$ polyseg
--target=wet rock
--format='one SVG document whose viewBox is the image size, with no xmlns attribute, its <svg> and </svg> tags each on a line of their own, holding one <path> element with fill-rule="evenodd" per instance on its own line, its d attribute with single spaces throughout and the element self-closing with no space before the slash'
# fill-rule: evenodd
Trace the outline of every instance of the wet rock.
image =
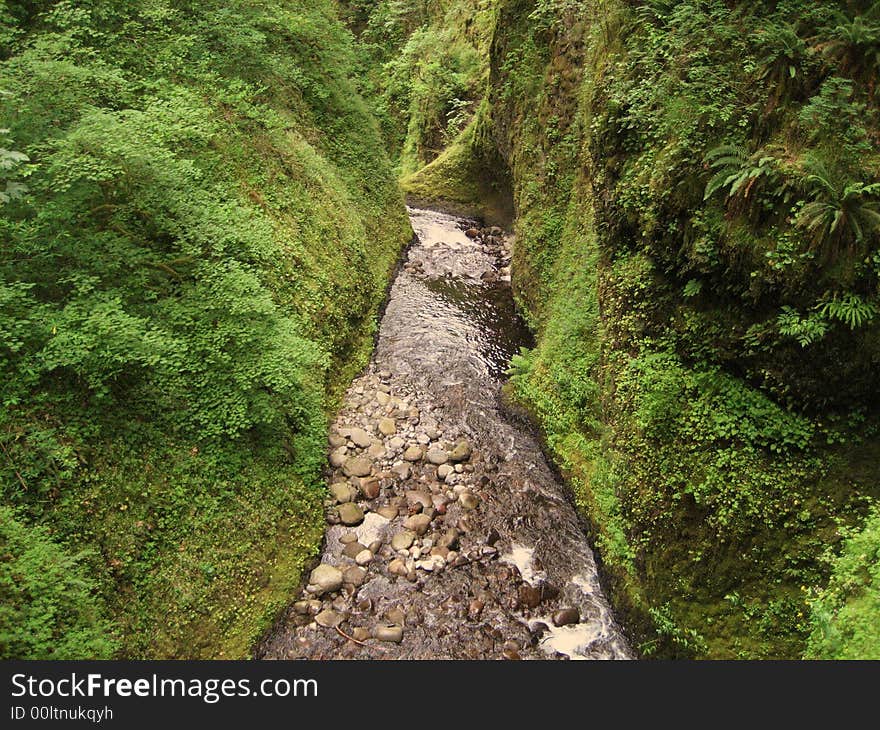
<svg viewBox="0 0 880 730">
<path fill-rule="evenodd" d="M 448 464 L 443 464 L 438 467 L 437 472 L 437 476 L 439 480 L 443 480 L 450 474 L 454 472 L 454 470 L 452 466 Z"/>
<path fill-rule="evenodd" d="M 361 448 L 366 448 L 370 446 L 372 442 L 372 438 L 363 428 L 352 428 L 349 437 L 355 445 Z"/>
<path fill-rule="evenodd" d="M 393 465 L 391 471 L 404 481 L 410 478 L 411 472 L 411 468 L 409 464 L 405 463 L 400 463 Z"/>
<path fill-rule="evenodd" d="M 479 237 L 480 233 L 479 229 L 473 227 L 466 230 L 465 233 L 466 236 L 471 239 L 475 239 Z"/>
<path fill-rule="evenodd" d="M 406 529 L 410 530 L 420 536 L 425 534 L 431 522 L 431 517 L 428 515 L 423 513 L 410 516 L 405 520 L 403 524 Z"/>
<path fill-rule="evenodd" d="M 360 566 L 368 565 L 372 561 L 374 556 L 372 552 L 368 549 L 364 549 L 358 553 L 355 558 L 355 562 Z"/>
<path fill-rule="evenodd" d="M 331 609 L 326 609 L 315 615 L 315 621 L 320 626 L 327 628 L 332 628 L 340 625 L 345 619 L 345 615 Z"/>
<path fill-rule="evenodd" d="M 404 493 L 408 504 L 413 505 L 417 504 L 422 506 L 423 510 L 433 507 L 433 501 L 430 493 L 420 490 L 408 490 Z"/>
<path fill-rule="evenodd" d="M 312 601 L 306 600 L 301 600 L 294 603 L 292 607 L 295 613 L 299 615 L 309 615 L 309 606 Z"/>
<path fill-rule="evenodd" d="M 337 482 L 329 486 L 330 493 L 337 503 L 342 503 L 351 502 L 356 495 L 355 490 L 349 484 L 342 482 Z"/>
<path fill-rule="evenodd" d="M 401 626 L 389 625 L 378 625 L 373 628 L 372 634 L 375 639 L 386 642 L 401 643 L 403 636 L 403 629 Z"/>
<path fill-rule="evenodd" d="M 479 504 L 479 498 L 471 492 L 465 491 L 459 495 L 459 501 L 463 508 L 467 510 L 471 510 L 476 509 Z"/>
<path fill-rule="evenodd" d="M 381 507 L 376 510 L 377 514 L 378 514 L 388 520 L 393 520 L 398 516 L 399 512 L 398 508 L 390 505 L 386 505 Z"/>
<path fill-rule="evenodd" d="M 343 575 L 341 570 L 328 564 L 321 564 L 311 572 L 307 588 L 312 593 L 316 595 L 321 595 L 339 590 L 342 585 Z"/>
<path fill-rule="evenodd" d="M 370 632 L 366 628 L 362 627 L 357 627 L 352 630 L 352 636 L 355 640 L 363 642 L 370 637 Z"/>
<path fill-rule="evenodd" d="M 409 530 L 405 530 L 394 535 L 391 541 L 391 546 L 395 551 L 404 550 L 408 550 L 412 545 L 416 536 L 415 532 Z"/>
<path fill-rule="evenodd" d="M 374 499 L 380 494 L 380 483 L 378 478 L 372 477 L 365 477 L 360 479 L 358 483 L 360 492 L 368 499 Z"/>
<path fill-rule="evenodd" d="M 440 547 L 444 547 L 450 550 L 454 550 L 458 548 L 460 537 L 459 531 L 455 528 L 449 528 L 438 540 L 437 545 Z"/>
<path fill-rule="evenodd" d="M 351 542 L 346 545 L 342 552 L 343 555 L 349 558 L 354 559 L 362 551 L 367 548 L 358 542 L 357 541 Z"/>
<path fill-rule="evenodd" d="M 355 566 L 351 566 L 343 572 L 343 583 L 358 588 L 366 581 L 367 572 L 361 567 Z"/>
<path fill-rule="evenodd" d="M 401 576 L 406 576 L 409 570 L 405 562 L 401 558 L 396 558 L 388 563 L 388 570 L 391 574 Z"/>
<path fill-rule="evenodd" d="M 340 521 L 347 526 L 354 526 L 360 524 L 364 519 L 364 511 L 360 506 L 351 502 L 340 504 L 338 509 Z"/>
<path fill-rule="evenodd" d="M 406 622 L 406 613 L 399 607 L 396 606 L 387 610 L 384 615 L 385 619 L 392 624 L 400 626 L 404 626 Z"/>
<path fill-rule="evenodd" d="M 384 436 L 390 436 L 396 433 L 397 428 L 394 419 L 390 418 L 381 418 L 378 423 L 378 429 Z"/>
<path fill-rule="evenodd" d="M 417 561 L 415 565 L 416 567 L 428 572 L 436 572 L 442 570 L 446 565 L 446 561 L 444 557 L 434 555 L 436 556 L 430 556 L 426 559 Z"/>
<path fill-rule="evenodd" d="M 410 462 L 415 462 L 421 460 L 423 456 L 424 452 L 421 446 L 417 445 L 412 445 L 407 448 L 403 455 L 403 459 Z"/>
<path fill-rule="evenodd" d="M 346 459 L 343 465 L 343 471 L 346 476 L 351 477 L 364 477 L 370 475 L 372 468 L 372 462 L 367 458 L 362 456 L 360 457 L 350 457 Z"/>
<path fill-rule="evenodd" d="M 345 446 L 346 442 L 345 438 L 337 434 L 330 434 L 328 437 L 328 442 L 332 449 L 336 449 Z"/>
<path fill-rule="evenodd" d="M 347 452 L 347 448 L 345 446 L 341 446 L 332 451 L 329 456 L 329 462 L 333 468 L 340 468 L 345 462 Z"/>
<path fill-rule="evenodd" d="M 426 458 L 429 463 L 437 465 L 443 465 L 449 460 L 449 456 L 445 450 L 436 447 L 428 450 Z"/>
<path fill-rule="evenodd" d="M 541 603 L 542 595 L 540 588 L 537 588 L 530 585 L 522 585 L 519 589 L 519 598 L 521 605 L 531 609 L 535 608 Z"/>
<path fill-rule="evenodd" d="M 469 442 L 465 440 L 460 440 L 455 447 L 449 454 L 449 459 L 454 462 L 463 462 L 470 458 L 472 454 L 472 448 Z"/>
<path fill-rule="evenodd" d="M 578 608 L 568 607 L 559 610 L 553 613 L 552 618 L 554 625 L 558 627 L 578 623 L 580 619 Z"/>
<path fill-rule="evenodd" d="M 347 544 L 357 542 L 358 538 L 356 532 L 350 531 L 349 532 L 345 532 L 339 537 L 339 541 L 343 544 Z"/>
</svg>

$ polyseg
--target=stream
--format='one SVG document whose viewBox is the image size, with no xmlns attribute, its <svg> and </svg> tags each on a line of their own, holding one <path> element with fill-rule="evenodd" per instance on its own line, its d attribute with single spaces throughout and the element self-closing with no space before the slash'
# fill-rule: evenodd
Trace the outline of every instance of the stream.
<svg viewBox="0 0 880 730">
<path fill-rule="evenodd" d="M 366 372 L 352 383 L 329 436 L 327 530 L 319 564 L 312 570 L 298 597 L 258 648 L 257 657 L 271 659 L 625 659 L 634 656 L 601 589 L 594 558 L 564 486 L 549 467 L 533 430 L 504 409 L 500 393 L 510 357 L 532 340 L 515 310 L 509 283 L 509 261 L 514 239 L 497 228 L 481 228 L 475 222 L 432 211 L 409 209 L 416 237 L 390 290 L 373 358 Z"/>
</svg>

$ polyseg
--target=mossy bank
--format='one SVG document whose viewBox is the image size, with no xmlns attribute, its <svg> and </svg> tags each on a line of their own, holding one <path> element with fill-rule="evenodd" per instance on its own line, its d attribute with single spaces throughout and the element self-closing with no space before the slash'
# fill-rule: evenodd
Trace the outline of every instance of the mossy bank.
<svg viewBox="0 0 880 730">
<path fill-rule="evenodd" d="M 878 655 L 876 517 L 865 523 L 880 492 L 877 386 L 880 362 L 877 108 L 875 92 L 878 18 L 865 2 L 604 2 L 557 0 L 505 0 L 475 4 L 451 1 L 406 15 L 376 1 L 364 34 L 380 20 L 419 28 L 385 67 L 421 70 L 433 62 L 432 37 L 459 68 L 476 53 L 479 71 L 452 87 L 420 72 L 407 95 L 389 85 L 380 106 L 411 116 L 402 150 L 420 150 L 427 109 L 443 108 L 448 123 L 424 138 L 451 137 L 444 149 L 423 156 L 424 168 L 413 172 L 408 151 L 401 157 L 406 189 L 419 195 L 475 204 L 487 186 L 511 197 L 517 217 L 513 277 L 518 300 L 537 336 L 537 346 L 513 360 L 513 391 L 541 425 L 549 448 L 570 481 L 608 575 L 612 595 L 646 656 L 733 658 Z"/>
<path fill-rule="evenodd" d="M 0 214 L 0 480 L 4 507 L 0 513 L 0 656 L 27 658 L 140 657 L 243 658 L 286 601 L 321 539 L 322 466 L 327 419 L 340 389 L 366 362 L 389 273 L 411 231 L 377 123 L 350 83 L 356 62 L 351 35 L 338 20 L 336 3 L 125 2 L 74 0 L 0 4 L 2 117 L 6 192 Z"/>
</svg>

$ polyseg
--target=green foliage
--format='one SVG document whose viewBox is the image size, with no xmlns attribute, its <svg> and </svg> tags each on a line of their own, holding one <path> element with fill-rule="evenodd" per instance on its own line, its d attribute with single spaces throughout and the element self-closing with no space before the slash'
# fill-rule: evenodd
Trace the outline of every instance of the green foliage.
<svg viewBox="0 0 880 730">
<path fill-rule="evenodd" d="M 353 43 L 328 0 L 301 5 L 281 3 L 66 0 L 30 6 L 11 5 L 2 18 L 4 51 L 0 72 L 0 121 L 10 150 L 0 153 L 0 184 L 7 185 L 0 214 L 0 479 L 4 504 L 12 504 L 28 525 L 50 525 L 59 542 L 99 549 L 80 562 L 119 629 L 121 655 L 212 657 L 221 649 L 240 657 L 269 622 L 319 540 L 318 494 L 328 410 L 344 380 L 363 365 L 389 270 L 411 232 L 377 126 L 351 82 L 355 66 Z M 192 564 L 213 565 L 211 580 L 191 572 Z M 151 470 L 135 494 L 139 465 Z M 259 558 L 274 566 L 255 579 Z M 283 560 L 274 556 L 278 545 L 290 550 Z M 205 638 L 190 646 L 187 634 Z"/>
<path fill-rule="evenodd" d="M 108 659 L 116 646 L 101 600 L 95 598 L 96 586 L 84 564 L 85 553 L 71 554 L 55 541 L 47 530 L 20 522 L 9 507 L 0 507 L 0 659 L 49 659 L 58 660 L 84 658 Z"/>
<path fill-rule="evenodd" d="M 816 659 L 880 659 L 880 635 L 876 629 L 880 620 L 880 512 L 875 508 L 861 530 L 853 531 L 845 540 L 839 555 L 831 557 L 832 576 L 826 586 L 815 591 L 811 599 L 812 629 L 807 646 L 806 657 Z"/>
</svg>

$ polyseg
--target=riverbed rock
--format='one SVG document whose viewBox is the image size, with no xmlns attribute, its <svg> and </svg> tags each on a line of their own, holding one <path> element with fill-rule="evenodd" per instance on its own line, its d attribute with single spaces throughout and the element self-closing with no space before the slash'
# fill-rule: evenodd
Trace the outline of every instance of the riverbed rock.
<svg viewBox="0 0 880 730">
<path fill-rule="evenodd" d="M 380 483 L 378 478 L 372 477 L 364 477 L 359 479 L 358 483 L 360 492 L 368 499 L 375 499 L 378 495 L 380 491 Z"/>
<path fill-rule="evenodd" d="M 344 614 L 331 609 L 326 609 L 315 615 L 315 622 L 320 626 L 327 628 L 332 628 L 340 625 L 346 618 Z"/>
<path fill-rule="evenodd" d="M 410 478 L 411 472 L 411 468 L 409 464 L 400 462 L 392 466 L 391 470 L 394 474 L 398 476 L 400 480 L 404 481 Z"/>
<path fill-rule="evenodd" d="M 321 595 L 334 592 L 341 588 L 343 580 L 343 575 L 340 569 L 325 563 L 318 566 L 311 572 L 307 588 L 312 593 L 316 595 Z"/>
<path fill-rule="evenodd" d="M 364 568 L 357 566 L 351 566 L 343 572 L 343 583 L 358 588 L 365 582 L 367 574 L 366 570 Z"/>
<path fill-rule="evenodd" d="M 332 497 L 339 503 L 351 502 L 356 497 L 356 492 L 349 483 L 341 482 L 331 484 L 328 488 Z"/>
<path fill-rule="evenodd" d="M 397 429 L 396 423 L 394 419 L 385 417 L 379 420 L 378 425 L 378 429 L 384 436 L 390 436 L 396 433 Z"/>
<path fill-rule="evenodd" d="M 329 462 L 333 468 L 340 468 L 345 463 L 347 452 L 347 448 L 343 445 L 333 450 L 329 456 Z"/>
<path fill-rule="evenodd" d="M 375 639 L 386 642 L 401 643 L 403 636 L 403 629 L 401 626 L 391 625 L 378 625 L 373 628 L 372 634 Z"/>
<path fill-rule="evenodd" d="M 350 457 L 346 459 L 343 465 L 343 471 L 346 476 L 351 477 L 364 477 L 369 475 L 372 470 L 372 462 L 366 457 L 361 456 L 359 457 Z"/>
<path fill-rule="evenodd" d="M 466 230 L 465 233 L 466 236 L 471 239 L 475 239 L 480 236 L 480 232 L 478 228 L 471 227 Z"/>
<path fill-rule="evenodd" d="M 454 472 L 454 468 L 449 464 L 443 464 L 438 466 L 437 473 L 437 477 L 439 480 L 443 480 L 450 474 Z"/>
<path fill-rule="evenodd" d="M 578 623 L 580 619 L 578 608 L 568 607 L 559 610 L 553 613 L 552 618 L 554 625 L 558 627 Z"/>
<path fill-rule="evenodd" d="M 359 553 L 365 549 L 364 545 L 357 541 L 349 542 L 345 547 L 342 552 L 343 555 L 349 558 L 354 559 Z"/>
<path fill-rule="evenodd" d="M 479 498 L 471 492 L 467 491 L 463 491 L 459 496 L 459 501 L 463 508 L 467 510 L 471 510 L 476 509 L 479 504 Z"/>
<path fill-rule="evenodd" d="M 395 436 L 388 441 L 387 446 L 391 451 L 395 452 L 399 451 L 405 447 L 406 443 L 404 439 L 399 436 Z"/>
<path fill-rule="evenodd" d="M 350 438 L 355 445 L 361 448 L 368 448 L 372 442 L 372 437 L 362 428 L 357 427 L 351 429 Z"/>
<path fill-rule="evenodd" d="M 393 575 L 406 576 L 409 571 L 403 559 L 396 558 L 388 563 L 388 571 Z"/>
<path fill-rule="evenodd" d="M 328 437 L 328 442 L 331 448 L 335 449 L 346 445 L 346 439 L 338 434 L 330 434 Z"/>
<path fill-rule="evenodd" d="M 398 516 L 399 512 L 398 508 L 390 505 L 385 505 L 376 509 L 376 513 L 388 520 L 393 520 Z"/>
<path fill-rule="evenodd" d="M 421 460 L 424 454 L 423 448 L 416 444 L 415 444 L 408 447 L 404 453 L 403 458 L 405 461 L 414 462 Z"/>
<path fill-rule="evenodd" d="M 428 450 L 426 458 L 429 463 L 436 465 L 442 465 L 447 463 L 449 456 L 445 450 L 435 447 Z"/>
<path fill-rule="evenodd" d="M 379 405 L 383 406 L 387 405 L 390 399 L 390 395 L 382 390 L 377 390 L 375 394 L 375 398 Z"/>
<path fill-rule="evenodd" d="M 472 448 L 469 442 L 465 440 L 460 440 L 455 447 L 449 454 L 449 460 L 456 462 L 462 462 L 468 460 L 472 454 Z"/>
<path fill-rule="evenodd" d="M 359 505 L 350 502 L 339 505 L 338 510 L 340 520 L 344 525 L 353 526 L 360 524 L 364 519 L 364 511 Z"/>
<path fill-rule="evenodd" d="M 408 550 L 412 545 L 416 537 L 416 533 L 410 530 L 404 530 L 394 535 L 391 541 L 391 546 L 395 551 L 404 550 Z"/>
<path fill-rule="evenodd" d="M 437 545 L 440 547 L 444 547 L 450 550 L 454 550 L 458 548 L 460 537 L 459 531 L 455 528 L 450 528 L 443 533 L 438 540 Z"/>
<path fill-rule="evenodd" d="M 358 566 L 365 566 L 372 562 L 374 556 L 372 552 L 368 549 L 364 549 L 356 555 L 355 560 Z"/>
<path fill-rule="evenodd" d="M 420 536 L 426 533 L 431 521 L 431 517 L 426 514 L 423 513 L 410 516 L 404 521 L 403 526 L 408 530 L 410 530 Z"/>
</svg>

